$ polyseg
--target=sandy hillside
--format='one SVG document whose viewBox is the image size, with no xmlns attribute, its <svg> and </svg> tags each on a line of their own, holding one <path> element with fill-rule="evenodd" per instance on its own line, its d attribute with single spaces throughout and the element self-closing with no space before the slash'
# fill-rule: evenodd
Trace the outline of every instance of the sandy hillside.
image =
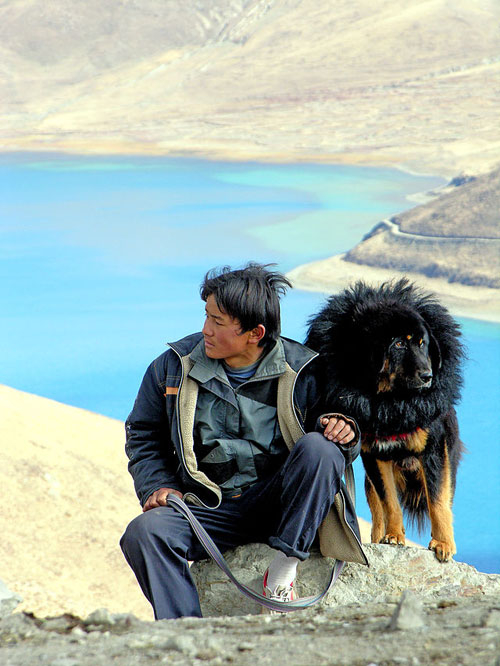
<svg viewBox="0 0 500 666">
<path fill-rule="evenodd" d="M 152 619 L 152 613 L 119 549 L 118 541 L 126 525 L 140 510 L 126 464 L 123 424 L 119 421 L 0 385 L 2 461 L 0 480 L 4 505 L 0 518 L 0 578 L 25 600 L 20 608 L 41 615 L 56 615 L 64 611 L 84 616 L 96 608 L 105 607 L 114 612 L 131 612 L 144 619 Z M 364 540 L 368 540 L 368 526 L 364 521 L 362 527 Z"/>
<path fill-rule="evenodd" d="M 4 503 L 0 518 L 0 578 L 24 599 L 23 608 L 39 615 L 58 614 L 63 610 L 83 616 L 97 607 L 106 607 L 115 612 L 130 611 L 145 619 L 151 619 L 152 615 L 119 549 L 118 541 L 126 525 L 140 510 L 126 466 L 123 423 L 0 385 L 2 461 L 0 481 Z"/>
</svg>

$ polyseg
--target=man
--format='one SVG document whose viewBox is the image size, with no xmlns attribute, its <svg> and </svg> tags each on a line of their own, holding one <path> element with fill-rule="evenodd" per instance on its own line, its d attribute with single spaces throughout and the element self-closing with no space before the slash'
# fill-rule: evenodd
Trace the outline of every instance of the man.
<svg viewBox="0 0 500 666">
<path fill-rule="evenodd" d="M 365 563 L 354 508 L 341 480 L 345 468 L 360 452 L 359 430 L 353 420 L 337 414 L 321 415 L 321 399 L 313 372 L 317 354 L 296 342 L 280 337 L 280 297 L 291 284 L 283 275 L 253 262 L 238 271 L 227 268 L 206 274 L 200 293 L 205 305 L 206 317 L 202 332 L 191 335 L 175 343 L 149 366 L 126 424 L 128 465 L 144 512 L 131 522 L 121 540 L 122 549 L 158 619 L 201 615 L 198 595 L 187 562 L 207 557 L 186 519 L 165 503 L 170 493 L 192 504 L 192 510 L 218 546 L 223 550 L 250 542 L 265 542 L 277 551 L 264 576 L 263 589 L 265 596 L 286 601 L 293 598 L 293 586 L 298 562 L 306 559 L 318 531 L 323 555 Z"/>
</svg>

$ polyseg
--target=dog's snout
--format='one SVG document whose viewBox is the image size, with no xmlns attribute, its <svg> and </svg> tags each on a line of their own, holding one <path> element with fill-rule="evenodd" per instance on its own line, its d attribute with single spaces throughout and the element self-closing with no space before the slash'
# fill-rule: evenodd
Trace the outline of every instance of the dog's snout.
<svg viewBox="0 0 500 666">
<path fill-rule="evenodd" d="M 426 385 L 430 384 L 432 382 L 433 376 L 432 372 L 428 371 L 423 371 L 419 373 L 419 377 L 422 382 Z"/>
</svg>

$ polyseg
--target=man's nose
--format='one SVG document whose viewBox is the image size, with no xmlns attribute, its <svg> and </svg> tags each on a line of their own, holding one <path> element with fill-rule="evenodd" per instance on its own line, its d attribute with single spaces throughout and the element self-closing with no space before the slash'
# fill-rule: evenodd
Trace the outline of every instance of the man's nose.
<svg viewBox="0 0 500 666">
<path fill-rule="evenodd" d="M 209 325 L 208 320 L 205 320 L 202 330 L 202 334 L 205 336 L 210 337 L 212 334 L 212 332 Z"/>
</svg>

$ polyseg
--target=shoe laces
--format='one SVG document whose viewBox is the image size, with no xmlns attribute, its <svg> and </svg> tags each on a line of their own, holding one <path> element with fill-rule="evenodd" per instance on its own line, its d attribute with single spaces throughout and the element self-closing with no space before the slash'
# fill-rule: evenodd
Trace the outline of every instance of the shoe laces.
<svg viewBox="0 0 500 666">
<path fill-rule="evenodd" d="M 273 590 L 267 587 L 265 589 L 265 596 L 270 599 L 274 600 L 278 600 L 283 602 L 287 602 L 292 601 L 293 597 L 293 584 L 287 586 L 278 586 Z"/>
</svg>

